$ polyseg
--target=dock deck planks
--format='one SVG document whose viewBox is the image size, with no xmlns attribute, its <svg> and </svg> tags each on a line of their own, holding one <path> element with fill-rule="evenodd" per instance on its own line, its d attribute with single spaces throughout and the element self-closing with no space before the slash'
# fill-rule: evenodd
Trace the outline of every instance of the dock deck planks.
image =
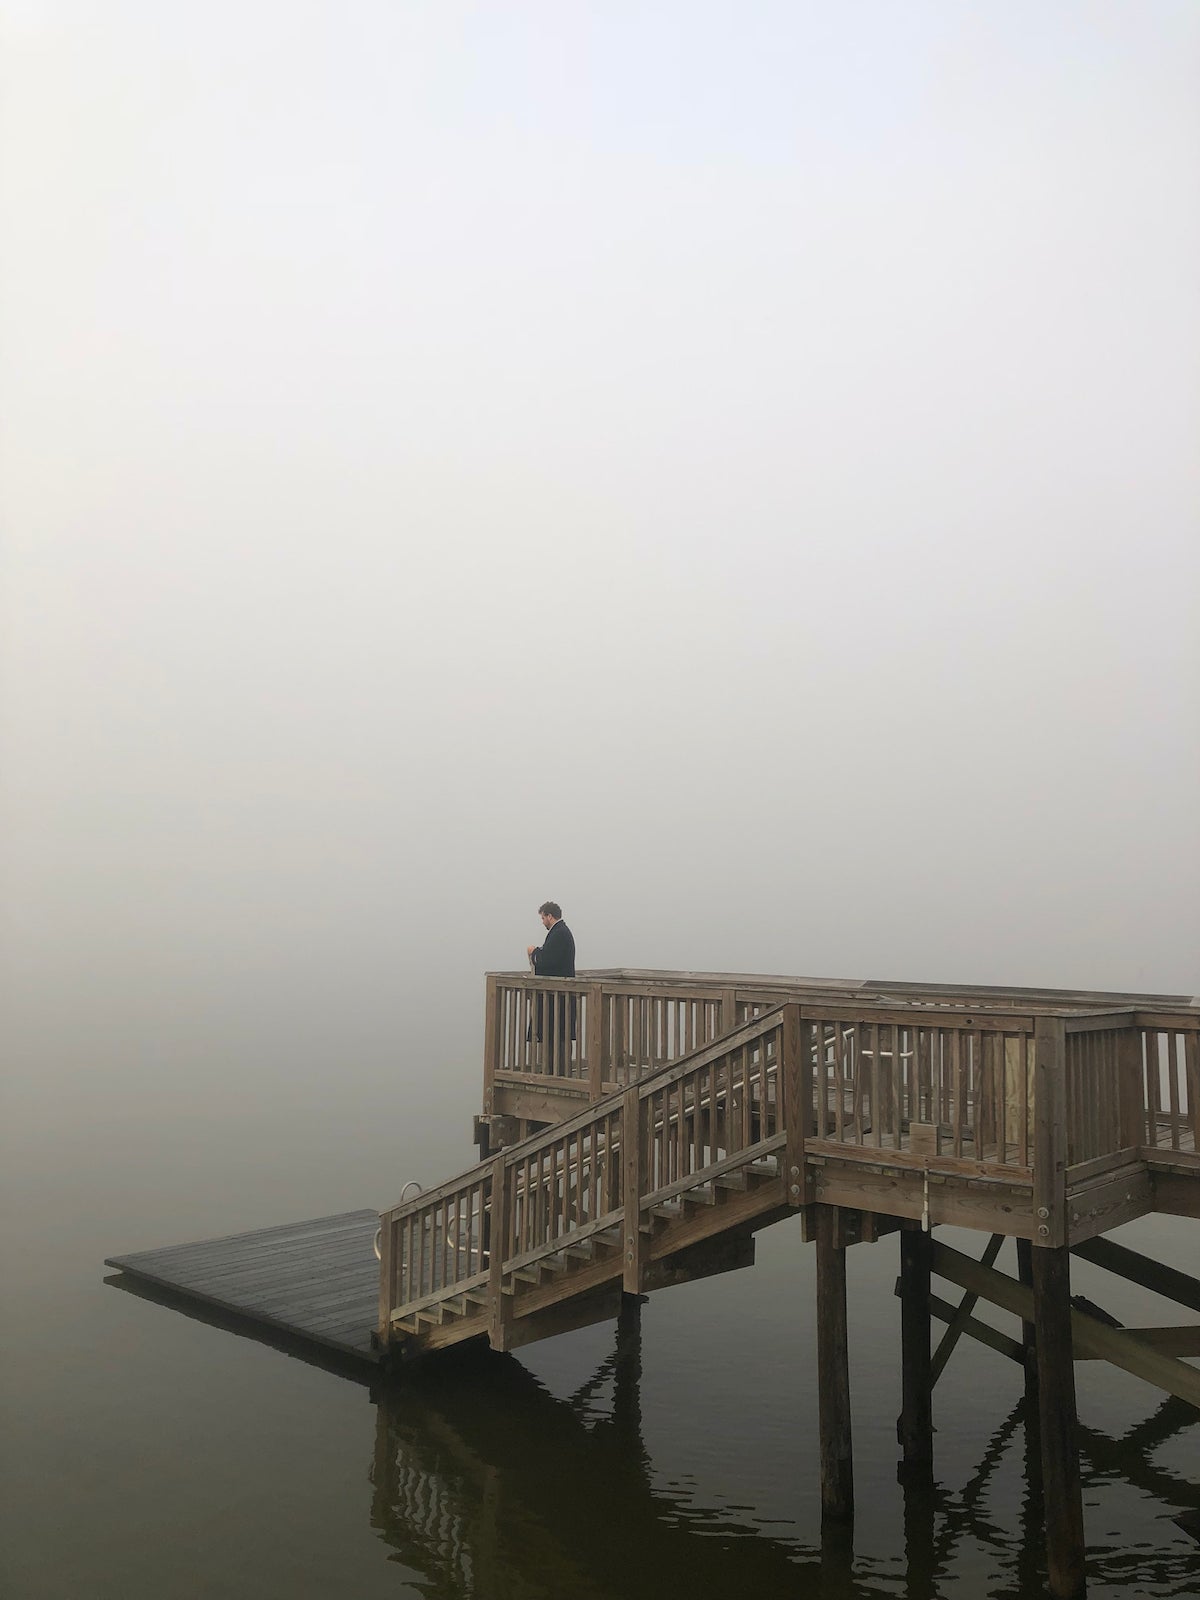
<svg viewBox="0 0 1200 1600">
<path fill-rule="evenodd" d="M 380 1215 L 374 1210 L 362 1210 L 223 1237 L 107 1258 L 105 1264 L 143 1281 L 269 1327 L 374 1362 L 381 1358 L 371 1342 L 378 1317 L 379 1265 L 372 1246 Z"/>
</svg>

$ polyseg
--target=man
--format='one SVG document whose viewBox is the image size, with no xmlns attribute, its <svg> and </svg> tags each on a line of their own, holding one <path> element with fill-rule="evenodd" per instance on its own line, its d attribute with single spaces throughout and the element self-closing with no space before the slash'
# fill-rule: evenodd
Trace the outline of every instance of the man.
<svg viewBox="0 0 1200 1600">
<path fill-rule="evenodd" d="M 538 912 L 547 935 L 542 947 L 527 946 L 527 956 L 534 971 L 541 977 L 576 977 L 575 944 L 572 934 L 562 918 L 561 908 L 556 902 L 548 901 L 542 904 Z"/>
<path fill-rule="evenodd" d="M 538 912 L 547 934 L 542 947 L 527 946 L 527 956 L 534 973 L 540 978 L 572 978 L 576 976 L 574 939 L 562 916 L 561 908 L 556 902 L 545 901 Z M 567 1029 L 571 1040 L 576 1039 L 576 998 L 574 993 L 567 998 L 552 994 L 550 998 L 550 1016 L 558 1022 L 551 1036 L 549 1071 L 557 1072 L 566 1070 Z M 543 995 L 538 993 L 535 1010 L 537 1043 L 541 1045 L 543 1038 Z M 527 1038 L 532 1032 L 532 1020 Z"/>
</svg>

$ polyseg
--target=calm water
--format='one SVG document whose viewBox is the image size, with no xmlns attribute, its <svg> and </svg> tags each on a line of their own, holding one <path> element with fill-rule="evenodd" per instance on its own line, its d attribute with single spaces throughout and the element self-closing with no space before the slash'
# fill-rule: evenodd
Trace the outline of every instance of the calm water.
<svg viewBox="0 0 1200 1600">
<path fill-rule="evenodd" d="M 15 1599 L 189 1597 L 536 1600 L 553 1597 L 906 1596 L 1032 1596 L 1043 1592 L 1040 1529 L 1017 1369 L 992 1352 L 961 1344 L 936 1391 L 937 1489 L 906 1498 L 896 1479 L 899 1377 L 895 1239 L 851 1250 L 850 1279 L 858 1514 L 851 1541 L 820 1544 L 811 1253 L 792 1224 L 760 1234 L 755 1268 L 655 1296 L 627 1326 L 601 1325 L 504 1358 L 456 1360 L 390 1386 L 299 1359 L 105 1281 L 104 1255 L 394 1200 L 407 1177 L 433 1181 L 466 1163 L 479 1080 L 475 1062 L 478 1024 L 473 1009 L 452 1052 L 408 1019 L 409 1065 L 381 1065 L 377 1042 L 341 1054 L 306 1030 L 265 1045 L 139 1024 L 136 1050 L 113 1022 L 56 1033 L 57 1053 L 29 1049 L 5 1096 L 2 1593 Z M 1200 1505 L 1200 1428 L 1193 1412 L 1096 1363 L 1078 1366 L 1091 1594 L 1180 1596 L 1200 1594 L 1200 1546 L 1174 1525 L 1173 1513 Z M 1185 1319 L 1080 1263 L 1075 1287 L 1130 1322 Z M 1124 1237 L 1183 1267 L 1196 1262 L 1196 1225 L 1164 1220 L 1127 1228 Z M 415 1062 L 433 1086 L 414 1107 Z M 979 1254 L 983 1239 L 946 1236 Z"/>
</svg>

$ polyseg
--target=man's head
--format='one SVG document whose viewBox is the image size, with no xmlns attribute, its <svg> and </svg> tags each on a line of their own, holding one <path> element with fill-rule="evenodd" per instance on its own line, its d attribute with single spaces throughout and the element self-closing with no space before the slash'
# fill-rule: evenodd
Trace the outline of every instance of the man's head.
<svg viewBox="0 0 1200 1600">
<path fill-rule="evenodd" d="M 560 905 L 552 901 L 546 901 L 539 908 L 539 914 L 544 926 L 548 928 L 561 919 L 562 913 Z"/>
</svg>

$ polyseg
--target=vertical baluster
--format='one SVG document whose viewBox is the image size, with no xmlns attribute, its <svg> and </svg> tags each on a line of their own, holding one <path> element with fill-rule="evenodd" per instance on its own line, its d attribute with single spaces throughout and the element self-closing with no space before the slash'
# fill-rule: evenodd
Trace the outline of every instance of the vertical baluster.
<svg viewBox="0 0 1200 1600">
<path fill-rule="evenodd" d="M 1017 1160 L 1021 1166 L 1029 1166 L 1030 1162 L 1028 1070 L 1028 1038 L 1023 1032 L 1018 1038 L 1016 1052 L 1019 1075 L 1019 1120 Z"/>
<path fill-rule="evenodd" d="M 1160 1038 L 1158 1031 L 1154 1029 L 1144 1030 L 1150 1130 L 1149 1142 L 1153 1148 L 1159 1145 L 1162 1107 L 1161 1084 L 1161 1061 Z"/>
<path fill-rule="evenodd" d="M 1171 1148 L 1177 1151 L 1180 1147 L 1180 1137 L 1181 1115 L 1180 1109 L 1179 1036 L 1175 1029 L 1171 1029 L 1165 1034 L 1170 1116 Z"/>
</svg>

